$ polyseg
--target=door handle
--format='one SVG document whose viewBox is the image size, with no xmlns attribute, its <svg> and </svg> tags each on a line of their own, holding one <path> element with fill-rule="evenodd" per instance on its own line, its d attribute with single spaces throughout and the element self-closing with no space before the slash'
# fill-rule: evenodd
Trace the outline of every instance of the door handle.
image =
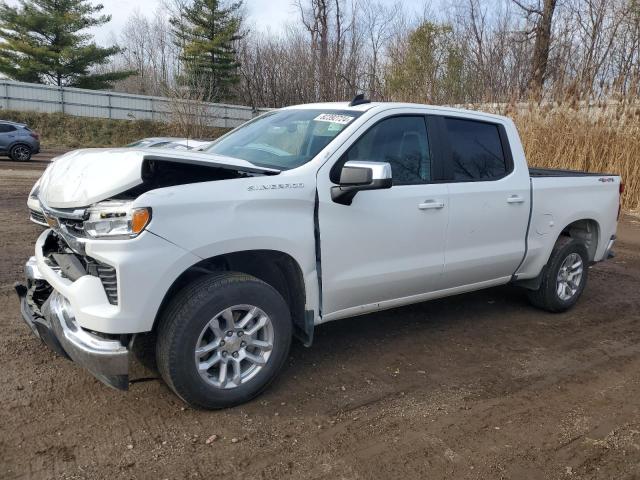
<svg viewBox="0 0 640 480">
<path fill-rule="evenodd" d="M 444 207 L 445 205 L 444 201 L 438 200 L 428 200 L 424 202 L 417 205 L 420 210 L 435 209 L 440 209 Z"/>
<path fill-rule="evenodd" d="M 519 195 L 511 195 L 511 196 L 507 198 L 507 203 L 511 204 L 524 203 L 524 201 L 525 201 L 523 197 Z"/>
</svg>

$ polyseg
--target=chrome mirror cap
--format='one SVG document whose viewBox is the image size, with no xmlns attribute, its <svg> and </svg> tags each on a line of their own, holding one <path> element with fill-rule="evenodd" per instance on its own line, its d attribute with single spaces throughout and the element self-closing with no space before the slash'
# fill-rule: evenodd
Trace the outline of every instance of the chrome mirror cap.
<svg viewBox="0 0 640 480">
<path fill-rule="evenodd" d="M 386 162 L 354 161 L 347 161 L 342 168 L 340 184 L 331 188 L 331 198 L 336 203 L 344 205 L 351 205 L 354 197 L 359 191 L 387 189 L 392 187 L 392 174 L 391 165 Z"/>
<path fill-rule="evenodd" d="M 345 163 L 343 168 L 367 168 L 371 170 L 372 174 L 372 180 L 385 180 L 392 179 L 392 175 L 391 164 L 385 162 L 357 161 L 348 161 Z"/>
</svg>

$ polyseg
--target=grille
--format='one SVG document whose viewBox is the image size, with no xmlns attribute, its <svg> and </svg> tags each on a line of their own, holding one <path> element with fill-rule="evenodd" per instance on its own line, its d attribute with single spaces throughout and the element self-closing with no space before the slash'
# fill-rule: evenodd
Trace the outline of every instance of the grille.
<svg viewBox="0 0 640 480">
<path fill-rule="evenodd" d="M 45 218 L 42 212 L 37 211 L 32 209 L 30 209 L 30 219 L 34 222 L 40 224 L 47 225 Z"/>
<path fill-rule="evenodd" d="M 79 220 L 67 218 L 59 217 L 58 220 L 60 224 L 65 226 L 68 233 L 76 237 L 85 237 L 85 233 L 84 229 L 83 220 Z"/>
<path fill-rule="evenodd" d="M 118 305 L 118 300 L 117 277 L 115 268 L 111 266 L 101 263 L 93 259 L 87 257 L 87 267 L 88 273 L 99 277 L 106 293 L 109 303 L 113 305 Z"/>
<path fill-rule="evenodd" d="M 100 279 L 102 283 L 108 298 L 109 302 L 114 305 L 118 305 L 117 279 L 116 272 L 115 268 L 107 265 L 102 264 L 98 264 L 97 268 L 97 272 Z"/>
</svg>

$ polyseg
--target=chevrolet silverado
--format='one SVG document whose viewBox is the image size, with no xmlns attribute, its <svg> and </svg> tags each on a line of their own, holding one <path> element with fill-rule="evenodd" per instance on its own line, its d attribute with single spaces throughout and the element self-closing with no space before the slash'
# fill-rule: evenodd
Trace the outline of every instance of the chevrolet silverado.
<svg viewBox="0 0 640 480">
<path fill-rule="evenodd" d="M 24 320 L 51 349 L 79 364 L 108 385 L 127 390 L 131 354 L 151 351 L 163 381 L 186 403 L 200 408 L 222 408 L 245 402 L 263 391 L 283 367 L 293 336 L 310 346 L 317 324 L 504 284 L 523 286 L 534 306 L 552 312 L 564 312 L 577 302 L 585 287 L 590 265 L 612 256 L 622 184 L 617 175 L 529 168 L 515 125 L 509 118 L 479 112 L 413 104 L 373 103 L 358 97 L 350 103 L 326 103 L 296 106 L 270 111 L 224 135 L 202 153 L 140 148 L 75 150 L 56 159 L 46 170 L 28 197 L 33 221 L 45 226 L 25 267 L 26 283 L 16 285 Z"/>
</svg>

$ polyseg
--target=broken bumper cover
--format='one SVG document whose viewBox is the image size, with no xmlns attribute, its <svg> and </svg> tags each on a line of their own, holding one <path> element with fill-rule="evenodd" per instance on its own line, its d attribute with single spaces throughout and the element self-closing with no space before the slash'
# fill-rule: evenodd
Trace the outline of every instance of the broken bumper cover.
<svg viewBox="0 0 640 480">
<path fill-rule="evenodd" d="M 83 329 L 77 324 L 70 302 L 55 289 L 40 308 L 34 303 L 33 296 L 36 281 L 43 281 L 37 266 L 36 260 L 32 256 L 25 266 L 26 285 L 16 285 L 16 291 L 20 299 L 22 317 L 34 334 L 44 341 L 55 352 L 72 360 L 89 371 L 97 378 L 109 386 L 123 390 L 128 389 L 129 350 L 118 340 L 100 337 Z"/>
</svg>

